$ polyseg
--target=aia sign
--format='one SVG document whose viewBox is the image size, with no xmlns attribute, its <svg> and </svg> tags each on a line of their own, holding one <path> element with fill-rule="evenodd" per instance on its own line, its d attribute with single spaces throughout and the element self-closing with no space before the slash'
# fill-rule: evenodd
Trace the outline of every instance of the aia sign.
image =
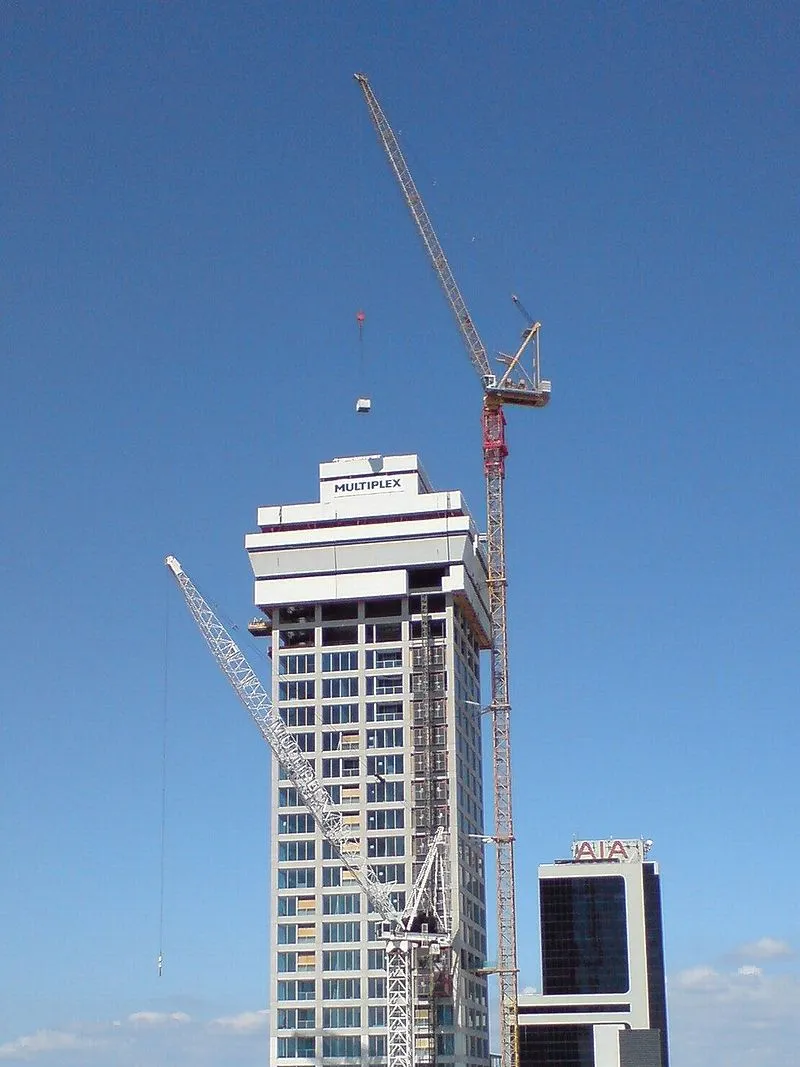
<svg viewBox="0 0 800 1067">
<path fill-rule="evenodd" d="M 612 862 L 640 862 L 642 858 L 642 842 L 635 839 L 610 839 L 606 840 L 583 840 L 573 842 L 572 851 L 573 861 Z"/>
</svg>

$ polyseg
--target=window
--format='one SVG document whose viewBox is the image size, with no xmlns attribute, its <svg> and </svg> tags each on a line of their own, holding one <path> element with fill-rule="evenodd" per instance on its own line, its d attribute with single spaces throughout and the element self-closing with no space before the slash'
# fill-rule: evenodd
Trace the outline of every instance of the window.
<svg viewBox="0 0 800 1067">
<path fill-rule="evenodd" d="M 359 893 L 347 893 L 345 894 L 331 894 L 323 896 L 323 915 L 359 914 L 361 910 L 361 899 Z"/>
<path fill-rule="evenodd" d="M 359 761 L 357 757 L 355 758 L 341 758 L 323 759 L 322 763 L 323 765 L 322 778 L 340 777 L 357 777 L 359 773 Z"/>
<path fill-rule="evenodd" d="M 292 916 L 296 915 L 297 897 L 278 897 L 278 916 Z"/>
<path fill-rule="evenodd" d="M 313 860 L 315 857 L 315 843 L 313 839 L 307 840 L 299 840 L 281 841 L 278 845 L 278 858 L 279 862 L 288 861 L 302 861 Z"/>
<path fill-rule="evenodd" d="M 368 1007 L 368 1027 L 381 1027 L 385 1028 L 387 1024 L 387 1010 L 385 1005 L 372 1005 Z"/>
<path fill-rule="evenodd" d="M 368 1040 L 368 1049 L 370 1061 L 374 1059 L 382 1059 L 387 1057 L 387 1036 L 379 1034 L 377 1035 L 369 1035 Z"/>
<path fill-rule="evenodd" d="M 381 748 L 402 747 L 403 743 L 403 732 L 402 728 L 382 728 L 378 729 L 367 730 L 367 748 Z"/>
<path fill-rule="evenodd" d="M 292 736 L 299 749 L 304 752 L 315 752 L 315 735 L 309 732 L 293 733 Z"/>
<path fill-rule="evenodd" d="M 277 943 L 280 945 L 292 945 L 296 944 L 297 938 L 297 928 L 295 924 L 278 924 L 278 934 Z"/>
<path fill-rule="evenodd" d="M 359 748 L 359 734 L 357 730 L 351 731 L 334 731 L 323 733 L 323 751 L 327 751 L 354 750 Z"/>
<path fill-rule="evenodd" d="M 316 954 L 313 952 L 301 952 L 297 954 L 297 971 L 313 971 L 316 967 Z"/>
<path fill-rule="evenodd" d="M 279 807 L 292 807 L 299 806 L 298 796 L 296 788 L 292 787 L 280 787 L 278 793 L 278 803 Z"/>
<path fill-rule="evenodd" d="M 359 921 L 347 921 L 343 922 L 327 922 L 323 923 L 323 943 L 341 943 L 356 942 L 360 941 L 360 935 L 361 925 Z"/>
<path fill-rule="evenodd" d="M 279 1008 L 277 1014 L 277 1028 L 294 1030 L 297 1029 L 313 1029 L 315 1026 L 315 1008 Z"/>
<path fill-rule="evenodd" d="M 327 867 L 323 869 L 323 887 L 333 887 L 341 885 L 341 881 L 342 867 Z"/>
<path fill-rule="evenodd" d="M 296 700 L 313 700 L 315 695 L 315 684 L 313 680 L 303 680 L 299 681 L 283 681 L 279 682 L 279 701 Z"/>
<path fill-rule="evenodd" d="M 367 803 L 397 802 L 404 800 L 404 783 L 401 781 L 392 781 L 390 782 L 381 781 L 367 783 Z"/>
<path fill-rule="evenodd" d="M 322 683 L 323 693 L 323 698 L 332 698 L 357 696 L 359 690 L 357 677 L 350 677 L 338 678 L 334 677 L 332 678 L 324 678 Z"/>
<path fill-rule="evenodd" d="M 328 1000 L 343 1000 L 360 999 L 361 993 L 361 980 L 358 978 L 335 978 L 335 979 L 323 979 L 323 999 Z"/>
<path fill-rule="evenodd" d="M 361 962 L 361 955 L 360 950 L 354 949 L 348 949 L 346 950 L 329 950 L 323 951 L 323 970 L 328 971 L 343 971 L 360 970 Z"/>
<path fill-rule="evenodd" d="M 444 1056 L 454 1056 L 454 1035 L 451 1033 L 439 1033 L 437 1036 L 437 1054 Z"/>
<path fill-rule="evenodd" d="M 358 723 L 358 704 L 336 704 L 323 706 L 322 713 L 322 721 L 324 725 L 334 725 L 352 723 Z"/>
<path fill-rule="evenodd" d="M 367 695 L 382 695 L 401 694 L 403 691 L 403 677 L 400 673 L 395 675 L 382 675 L 367 678 Z"/>
<path fill-rule="evenodd" d="M 379 941 L 383 941 L 383 934 L 386 927 L 385 921 L 381 919 L 382 920 L 370 920 L 367 925 L 367 940 L 372 942 Z"/>
<path fill-rule="evenodd" d="M 366 639 L 367 643 L 375 643 L 398 642 L 402 640 L 402 624 L 398 622 L 380 623 L 366 626 Z"/>
<path fill-rule="evenodd" d="M 297 931 L 297 944 L 308 944 L 316 941 L 316 927 L 314 923 L 304 923 L 298 924 Z"/>
<path fill-rule="evenodd" d="M 367 772 L 368 776 L 384 776 L 390 774 L 403 774 L 403 755 L 393 755 L 367 756 Z"/>
<path fill-rule="evenodd" d="M 335 1029 L 360 1027 L 361 1023 L 361 1012 L 360 1007 L 350 1006 L 336 1006 L 338 1007 L 323 1008 L 323 1027 L 327 1029 Z"/>
<path fill-rule="evenodd" d="M 354 1059 L 361 1059 L 361 1041 L 359 1035 L 323 1035 L 323 1057 Z"/>
<path fill-rule="evenodd" d="M 378 880 L 383 883 L 394 883 L 405 884 L 405 864 L 377 864 L 375 865 L 370 865 Z"/>
<path fill-rule="evenodd" d="M 289 1001 L 296 1001 L 311 1000 L 315 999 L 315 980 L 293 980 L 279 980 L 277 984 L 277 999 L 282 1002 Z"/>
<path fill-rule="evenodd" d="M 404 825 L 404 809 L 374 809 L 367 811 L 367 830 L 403 829 Z"/>
<path fill-rule="evenodd" d="M 331 652 L 323 653 L 322 660 L 322 669 L 324 673 L 335 672 L 339 672 L 354 671 L 358 670 L 358 651 L 342 651 L 340 652 Z"/>
<path fill-rule="evenodd" d="M 313 868 L 287 868 L 289 869 L 278 869 L 278 889 L 314 888 L 315 882 L 315 872 Z"/>
<path fill-rule="evenodd" d="M 386 977 L 370 977 L 368 980 L 368 999 L 374 999 L 385 1000 L 387 995 L 386 990 Z"/>
<path fill-rule="evenodd" d="M 292 776 L 286 767 L 279 763 L 278 768 L 278 779 L 281 781 L 291 780 Z M 310 758 L 305 760 L 313 775 L 315 773 L 315 762 L 313 758 Z"/>
<path fill-rule="evenodd" d="M 314 654 L 293 654 L 279 656 L 279 668 L 278 673 L 281 675 L 293 675 L 312 674 L 315 670 L 315 658 Z"/>
<path fill-rule="evenodd" d="M 291 727 L 313 726 L 315 722 L 315 709 L 312 707 L 292 707 L 279 708 L 279 715 L 286 726 Z"/>
<path fill-rule="evenodd" d="M 367 721 L 383 722 L 400 721 L 403 719 L 403 706 L 402 702 L 367 703 Z"/>
<path fill-rule="evenodd" d="M 436 1005 L 436 1013 L 437 1025 L 442 1026 L 454 1026 L 454 1008 L 452 1004 L 445 1004 Z"/>
<path fill-rule="evenodd" d="M 380 969 L 384 969 L 386 965 L 385 952 L 385 948 L 370 948 L 368 951 L 368 969 L 373 970 Z"/>
<path fill-rule="evenodd" d="M 297 968 L 296 952 L 277 952 L 277 969 L 279 973 L 295 972 Z"/>
<path fill-rule="evenodd" d="M 629 984 L 625 882 L 622 876 L 543 879 L 540 888 L 543 993 L 566 995 L 628 992 Z"/>
<path fill-rule="evenodd" d="M 277 1037 L 277 1058 L 282 1059 L 305 1058 L 313 1059 L 315 1055 L 315 1039 L 313 1036 L 305 1037 Z"/>
<path fill-rule="evenodd" d="M 394 837 L 369 837 L 367 840 L 367 853 L 368 857 L 382 857 L 405 856 L 405 842 L 402 836 Z"/>
<path fill-rule="evenodd" d="M 406 904 L 406 892 L 399 890 L 394 890 L 389 893 L 390 900 L 395 909 L 400 912 L 404 911 Z"/>
<path fill-rule="evenodd" d="M 314 823 L 313 816 L 308 812 L 303 813 L 291 814 L 278 814 L 278 834 L 296 834 L 309 833 L 314 831 Z"/>
<path fill-rule="evenodd" d="M 374 656 L 375 658 L 374 665 L 376 669 L 395 668 L 402 666 L 402 651 L 399 647 L 394 649 L 379 649 L 375 651 Z"/>
</svg>

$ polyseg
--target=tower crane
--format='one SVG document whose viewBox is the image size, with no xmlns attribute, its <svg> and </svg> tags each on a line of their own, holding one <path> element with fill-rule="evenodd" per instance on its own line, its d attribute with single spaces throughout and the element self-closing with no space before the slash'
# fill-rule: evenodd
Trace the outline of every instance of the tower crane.
<svg viewBox="0 0 800 1067">
<path fill-rule="evenodd" d="M 493 371 L 484 345 L 471 318 L 394 133 L 364 73 L 354 75 L 362 91 L 378 135 L 428 255 L 457 322 L 458 328 L 483 388 L 482 434 L 487 512 L 487 567 L 492 646 L 491 653 L 491 704 L 493 756 L 494 832 L 491 839 L 496 844 L 496 879 L 498 926 L 498 973 L 500 997 L 501 1067 L 518 1067 L 517 995 L 518 977 L 516 934 L 511 761 L 509 676 L 507 642 L 507 581 L 504 518 L 504 490 L 505 462 L 508 452 L 505 436 L 504 405 L 543 408 L 550 399 L 551 383 L 540 376 L 539 338 L 540 322 L 530 321 L 513 355 L 500 354 L 498 374 Z"/>
<path fill-rule="evenodd" d="M 403 910 L 395 906 L 391 885 L 381 883 L 361 850 L 360 838 L 347 826 L 324 785 L 318 779 L 241 650 L 175 557 L 169 555 L 165 560 L 208 647 L 302 799 L 322 833 L 363 890 L 372 909 L 384 922 L 387 974 L 387 1067 L 416 1067 L 413 1029 L 414 979 L 418 956 L 438 957 L 452 942 L 446 833 L 441 827 L 436 831 Z"/>
</svg>

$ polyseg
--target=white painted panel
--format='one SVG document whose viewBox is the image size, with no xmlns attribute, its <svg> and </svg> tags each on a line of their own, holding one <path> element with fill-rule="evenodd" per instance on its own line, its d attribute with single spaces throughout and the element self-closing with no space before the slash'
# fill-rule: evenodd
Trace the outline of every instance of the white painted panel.
<svg viewBox="0 0 800 1067">
<path fill-rule="evenodd" d="M 403 568 L 413 566 L 447 565 L 458 560 L 468 540 L 463 534 L 447 537 L 418 538 L 410 540 L 387 540 L 378 542 L 285 548 L 273 551 L 249 552 L 255 577 L 286 576 L 303 574 L 342 573 L 372 569 Z"/>
<path fill-rule="evenodd" d="M 258 606 L 270 607 L 276 605 L 386 596 L 400 596 L 406 593 L 406 571 L 393 571 L 377 572 L 373 571 L 358 574 L 342 575 L 305 576 L 287 578 L 259 579 L 255 582 L 254 602 Z"/>
<path fill-rule="evenodd" d="M 595 1025 L 593 1029 L 594 1045 L 595 1067 L 619 1067 L 620 1062 L 619 1049 L 619 1032 L 621 1027 L 614 1025 Z"/>
</svg>

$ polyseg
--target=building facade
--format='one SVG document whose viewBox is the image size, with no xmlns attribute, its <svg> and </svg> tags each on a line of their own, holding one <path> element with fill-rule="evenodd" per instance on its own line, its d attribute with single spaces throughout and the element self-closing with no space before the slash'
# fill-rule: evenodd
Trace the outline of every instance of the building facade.
<svg viewBox="0 0 800 1067">
<path fill-rule="evenodd" d="M 539 875 L 542 966 L 542 994 L 521 997 L 519 1007 L 521 1066 L 529 1067 L 668 1067 L 666 997 L 659 869 L 656 864 L 645 859 L 651 843 L 640 840 L 575 841 L 571 860 L 540 866 Z"/>
<path fill-rule="evenodd" d="M 320 501 L 259 508 L 258 531 L 245 537 L 255 580 L 255 602 L 261 613 L 250 630 L 268 637 L 275 706 L 353 831 L 380 880 L 393 886 L 397 905 L 403 904 L 439 825 L 449 830 L 450 907 L 455 935 L 451 950 L 429 972 L 421 959 L 415 990 L 415 1051 L 419 1063 L 484 1067 L 489 1063 L 487 985 L 480 971 L 487 954 L 481 768 L 479 651 L 490 646 L 486 572 L 476 528 L 459 492 L 434 492 L 416 455 L 353 457 L 320 464 Z M 378 1064 L 386 1058 L 387 996 L 382 926 L 356 881 L 323 838 L 281 768 L 273 761 L 271 843 L 271 1064 Z"/>
</svg>

